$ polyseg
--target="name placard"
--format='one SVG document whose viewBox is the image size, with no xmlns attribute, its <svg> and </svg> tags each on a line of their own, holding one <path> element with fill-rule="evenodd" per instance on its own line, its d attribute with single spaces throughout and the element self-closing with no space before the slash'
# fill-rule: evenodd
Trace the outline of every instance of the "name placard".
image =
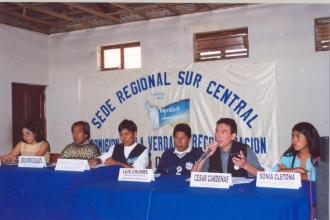
<svg viewBox="0 0 330 220">
<path fill-rule="evenodd" d="M 55 170 L 62 171 L 73 171 L 82 172 L 86 170 L 90 170 L 90 168 L 87 160 L 69 159 L 58 159 L 57 162 L 55 169 Z"/>
<path fill-rule="evenodd" d="M 23 167 L 36 168 L 40 168 L 47 167 L 45 160 L 46 159 L 42 156 L 19 156 L 18 165 L 18 167 Z"/>
<path fill-rule="evenodd" d="M 153 170 L 151 169 L 140 169 L 124 168 L 120 168 L 119 172 L 118 181 L 123 181 L 142 182 L 150 182 L 155 180 Z"/>
<path fill-rule="evenodd" d="M 299 189 L 301 186 L 301 177 L 299 173 L 279 172 L 257 172 L 257 176 L 256 185 L 258 187 L 279 188 L 295 189 Z"/>
<path fill-rule="evenodd" d="M 229 188 L 232 184 L 232 178 L 231 174 L 225 173 L 219 173 L 199 172 L 192 172 L 191 175 L 190 182 L 190 186 L 193 187 L 198 187 L 217 188 Z"/>
</svg>

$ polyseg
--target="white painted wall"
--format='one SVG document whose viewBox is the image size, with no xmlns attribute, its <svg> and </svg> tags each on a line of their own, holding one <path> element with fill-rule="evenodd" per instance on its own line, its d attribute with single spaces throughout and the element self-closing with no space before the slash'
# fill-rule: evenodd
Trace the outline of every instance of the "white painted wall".
<svg viewBox="0 0 330 220">
<path fill-rule="evenodd" d="M 314 52 L 314 18 L 330 16 L 330 5 L 261 5 L 203 13 L 192 15 L 126 24 L 50 36 L 49 47 L 49 63 L 50 79 L 47 91 L 47 106 L 48 136 L 54 150 L 60 152 L 64 145 L 71 141 L 70 127 L 73 121 L 79 120 L 78 79 L 81 76 L 98 72 L 97 63 L 97 47 L 101 45 L 137 41 L 141 41 L 142 51 L 142 66 L 146 69 L 152 69 L 156 67 L 181 67 L 192 63 L 192 33 L 206 31 L 235 28 L 247 26 L 249 30 L 250 56 L 249 58 L 217 62 L 257 62 L 278 60 L 278 100 L 279 116 L 278 123 L 280 148 L 284 151 L 290 144 L 291 129 L 295 123 L 302 121 L 308 121 L 314 124 L 322 135 L 329 135 L 329 52 Z"/>
<path fill-rule="evenodd" d="M 192 34 L 196 32 L 235 28 L 246 26 L 249 28 L 250 58 L 219 62 L 257 62 L 278 60 L 278 98 L 279 118 L 278 122 L 280 148 L 284 150 L 290 144 L 290 132 L 293 125 L 301 121 L 309 121 L 314 124 L 322 135 L 329 135 L 329 52 L 314 52 L 314 18 L 330 16 L 330 5 L 260 5 L 216 11 L 191 15 L 139 22 L 48 36 L 7 26 L 0 24 L 0 85 L 0 114 L 2 125 L 0 129 L 0 153 L 4 153 L 11 149 L 11 82 L 18 82 L 48 85 L 46 92 L 46 110 L 48 138 L 52 146 L 52 151 L 59 152 L 71 140 L 70 127 L 73 121 L 80 120 L 78 88 L 78 77 L 99 72 L 97 65 L 97 47 L 101 45 L 137 41 L 141 41 L 143 67 L 148 70 L 157 67 L 180 67 L 188 65 L 192 62 Z"/>
<path fill-rule="evenodd" d="M 5 25 L 0 24 L 0 120 L 1 124 L 0 129 L 0 154 L 7 153 L 12 149 L 12 116 L 11 83 L 14 82 L 44 85 L 48 85 L 48 39 L 47 35 L 40 34 Z"/>
</svg>

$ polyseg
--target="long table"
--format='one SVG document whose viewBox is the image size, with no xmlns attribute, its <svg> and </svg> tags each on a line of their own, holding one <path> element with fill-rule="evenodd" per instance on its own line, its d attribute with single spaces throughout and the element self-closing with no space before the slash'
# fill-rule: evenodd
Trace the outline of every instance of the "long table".
<svg viewBox="0 0 330 220">
<path fill-rule="evenodd" d="M 0 219 L 172 219 L 262 219 L 273 220 L 284 219 L 293 220 L 308 219 L 310 211 L 309 204 L 309 183 L 304 181 L 300 190 L 257 188 L 254 181 L 248 184 L 239 184 L 226 189 L 191 188 L 185 176 L 163 176 L 156 178 L 156 181 L 149 183 L 117 182 L 119 167 L 103 167 L 80 173 L 72 172 L 54 171 L 54 167 L 40 169 L 36 168 L 19 168 L 12 166 L 0 166 Z M 315 196 L 315 185 L 313 189 Z"/>
</svg>

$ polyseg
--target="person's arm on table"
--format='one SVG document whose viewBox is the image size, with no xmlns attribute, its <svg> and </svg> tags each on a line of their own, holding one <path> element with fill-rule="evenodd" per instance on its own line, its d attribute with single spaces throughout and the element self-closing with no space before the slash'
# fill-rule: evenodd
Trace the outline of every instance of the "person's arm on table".
<svg viewBox="0 0 330 220">
<path fill-rule="evenodd" d="M 113 159 L 114 158 L 110 157 L 108 158 L 104 161 L 105 166 L 106 165 L 110 165 L 109 166 L 116 165 L 123 166 L 121 167 L 128 168 L 133 168 L 133 166 L 129 166 L 129 165 L 118 161 Z"/>
<path fill-rule="evenodd" d="M 96 158 L 90 159 L 88 162 L 90 166 L 94 166 L 99 164 L 103 164 L 108 165 L 104 163 L 106 162 L 105 161 L 112 156 L 114 148 L 114 146 L 111 146 L 108 152 L 103 153 L 102 155 Z"/>
<path fill-rule="evenodd" d="M 90 166 L 95 166 L 99 164 L 102 164 L 102 160 L 99 158 L 92 158 L 94 159 L 89 159 L 88 162 Z"/>
<path fill-rule="evenodd" d="M 306 169 L 300 167 L 292 168 L 288 168 L 283 164 L 279 164 L 278 166 L 279 170 L 278 168 L 277 172 L 289 172 L 300 173 L 302 181 L 303 180 L 308 180 L 307 171 Z"/>
<path fill-rule="evenodd" d="M 13 150 L 7 155 L 6 155 L 2 157 L 1 156 L 1 161 L 4 162 L 16 162 L 17 157 L 20 155 L 21 151 L 21 146 L 22 142 L 18 142 L 20 143 L 17 143 Z"/>
</svg>

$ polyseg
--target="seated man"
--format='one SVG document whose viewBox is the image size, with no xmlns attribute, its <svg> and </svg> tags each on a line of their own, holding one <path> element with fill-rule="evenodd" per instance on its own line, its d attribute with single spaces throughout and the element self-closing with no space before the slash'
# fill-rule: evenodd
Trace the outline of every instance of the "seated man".
<svg viewBox="0 0 330 220">
<path fill-rule="evenodd" d="M 237 126 L 234 120 L 230 118 L 221 118 L 217 123 L 215 133 L 215 140 L 216 142 L 206 146 L 206 156 L 201 158 L 193 167 L 192 171 L 196 172 L 201 171 L 208 172 L 231 173 L 235 177 L 241 177 L 256 176 L 257 172 L 263 170 L 255 154 L 249 146 L 245 144 L 235 141 L 237 133 Z"/>
<path fill-rule="evenodd" d="M 137 126 L 133 121 L 125 119 L 118 125 L 118 130 L 122 143 L 118 144 L 111 148 L 108 152 L 101 155 L 100 157 L 90 161 L 89 164 L 92 165 L 96 165 L 100 163 L 104 163 L 106 165 L 119 165 L 125 168 L 129 168 L 144 169 L 146 168 L 149 162 L 149 150 L 144 146 L 136 142 L 137 132 Z"/>
<path fill-rule="evenodd" d="M 89 143 L 90 133 L 90 127 L 88 123 L 89 122 L 81 121 L 77 121 L 79 122 L 75 122 L 71 127 L 71 130 L 73 139 L 73 143 L 70 144 L 65 147 L 61 153 L 61 158 L 66 159 L 83 159 L 87 160 L 95 158 L 101 155 L 99 148 L 95 144 L 91 143 Z"/>
<path fill-rule="evenodd" d="M 201 156 L 203 152 L 201 148 L 193 148 L 189 145 L 191 138 L 191 129 L 188 124 L 181 123 L 176 125 L 174 129 L 173 133 L 175 148 L 169 149 L 164 152 L 161 157 L 159 163 L 157 167 L 156 173 L 175 175 L 190 175 L 190 171 L 195 163 Z"/>
</svg>

